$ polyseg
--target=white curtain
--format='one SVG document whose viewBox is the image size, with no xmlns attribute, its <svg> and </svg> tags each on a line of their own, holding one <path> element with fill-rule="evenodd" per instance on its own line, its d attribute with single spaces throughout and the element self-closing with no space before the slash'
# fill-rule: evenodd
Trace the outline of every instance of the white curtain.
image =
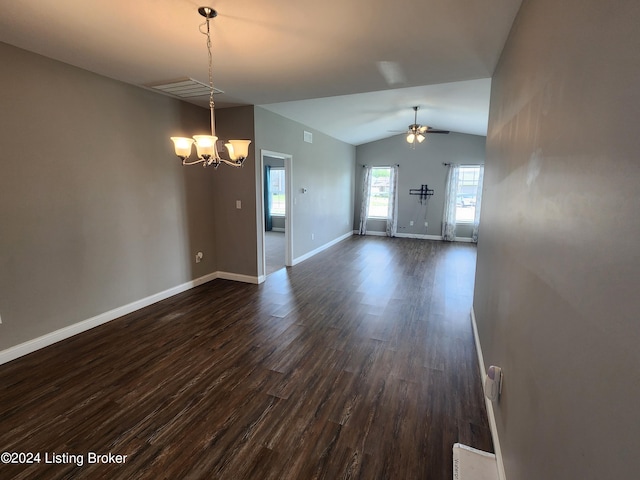
<svg viewBox="0 0 640 480">
<path fill-rule="evenodd" d="M 455 241 L 456 233 L 456 206 L 460 164 L 450 164 L 445 189 L 445 201 L 442 224 L 442 239 L 446 241 Z"/>
<path fill-rule="evenodd" d="M 480 219 L 480 215 L 482 199 L 483 180 L 484 172 L 484 165 L 481 165 L 480 167 L 478 183 L 476 195 L 475 215 L 474 220 L 472 236 L 472 240 L 475 244 L 478 242 L 478 235 Z"/>
<path fill-rule="evenodd" d="M 366 235 L 367 229 L 367 220 L 369 212 L 369 207 L 370 197 L 372 178 L 372 166 L 364 166 L 364 174 L 362 192 L 362 201 L 360 213 L 359 235 Z"/>
<path fill-rule="evenodd" d="M 389 203 L 389 207 L 386 228 L 386 234 L 390 237 L 395 237 L 397 232 L 398 202 L 398 165 L 393 165 L 390 169 L 390 180 Z"/>
</svg>

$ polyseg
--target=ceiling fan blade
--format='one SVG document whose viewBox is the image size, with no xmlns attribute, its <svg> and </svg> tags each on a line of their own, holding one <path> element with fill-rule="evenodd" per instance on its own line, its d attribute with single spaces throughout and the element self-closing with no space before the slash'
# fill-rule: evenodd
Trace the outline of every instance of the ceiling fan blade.
<svg viewBox="0 0 640 480">
<path fill-rule="evenodd" d="M 425 133 L 429 133 L 444 134 L 449 134 L 450 132 L 451 131 L 441 130 L 431 129 L 427 129 Z"/>
</svg>

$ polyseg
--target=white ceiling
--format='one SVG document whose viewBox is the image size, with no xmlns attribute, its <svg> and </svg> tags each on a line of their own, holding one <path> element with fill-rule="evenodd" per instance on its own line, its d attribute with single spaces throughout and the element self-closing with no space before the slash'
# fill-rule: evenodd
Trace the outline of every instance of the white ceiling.
<svg viewBox="0 0 640 480">
<path fill-rule="evenodd" d="M 295 0 L 242 0 L 199 0 L 219 11 L 212 23 L 215 86 L 226 93 L 216 96 L 217 107 L 252 104 L 261 106 L 354 145 L 387 137 L 413 123 L 413 106 L 421 106 L 417 122 L 437 128 L 480 135 L 486 134 L 491 76 L 522 0 L 396 0 L 390 3 L 379 0 Z M 204 19 L 196 12 L 200 4 L 187 0 L 0 0 L 0 41 L 2 41 L 130 84 L 143 85 L 186 77 L 208 83 L 205 37 L 197 29 Z M 206 106 L 206 97 L 193 102 Z"/>
</svg>

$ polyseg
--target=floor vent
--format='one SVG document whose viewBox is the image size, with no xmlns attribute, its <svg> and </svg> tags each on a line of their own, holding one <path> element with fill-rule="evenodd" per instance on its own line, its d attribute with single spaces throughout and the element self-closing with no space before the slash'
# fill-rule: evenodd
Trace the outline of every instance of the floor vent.
<svg viewBox="0 0 640 480">
<path fill-rule="evenodd" d="M 499 478 L 496 457 L 494 454 L 482 451 L 462 444 L 456 443 L 453 447 L 453 480 L 498 480 Z"/>
<path fill-rule="evenodd" d="M 208 85 L 191 78 L 183 78 L 175 80 L 159 83 L 155 83 L 144 85 L 147 87 L 178 98 L 191 98 L 195 97 L 208 96 L 210 92 L 210 89 Z M 224 92 L 214 87 L 214 94 L 220 94 Z"/>
</svg>

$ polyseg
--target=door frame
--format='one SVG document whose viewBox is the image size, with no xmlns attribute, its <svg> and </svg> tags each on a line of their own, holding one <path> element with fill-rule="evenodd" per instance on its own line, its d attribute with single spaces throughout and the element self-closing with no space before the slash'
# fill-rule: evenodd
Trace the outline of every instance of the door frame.
<svg viewBox="0 0 640 480">
<path fill-rule="evenodd" d="M 264 180 L 264 156 L 278 158 L 284 160 L 285 182 L 285 266 L 292 266 L 293 262 L 293 208 L 292 193 L 293 195 L 292 180 L 292 155 L 284 153 L 261 149 L 260 151 L 259 194 L 258 199 L 260 207 L 257 210 L 259 218 L 257 219 L 258 231 L 258 242 L 262 247 L 258 257 L 259 269 L 262 273 L 259 277 L 266 280 L 265 230 Z"/>
</svg>

